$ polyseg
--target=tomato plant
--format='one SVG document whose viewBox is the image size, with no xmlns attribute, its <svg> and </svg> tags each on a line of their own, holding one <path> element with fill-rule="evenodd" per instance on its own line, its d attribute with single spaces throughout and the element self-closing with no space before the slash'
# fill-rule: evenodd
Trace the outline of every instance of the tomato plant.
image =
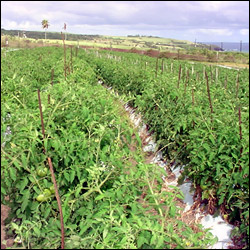
<svg viewBox="0 0 250 250">
<path fill-rule="evenodd" d="M 245 201 L 248 189 L 246 176 L 247 150 L 247 130 L 248 106 L 244 96 L 249 94 L 246 82 L 247 76 L 242 72 L 241 85 L 237 100 L 232 98 L 234 73 L 229 74 L 227 89 L 222 91 L 218 88 L 224 83 L 222 74 L 211 89 L 215 113 L 212 122 L 210 118 L 209 103 L 205 96 L 206 91 L 203 79 L 196 83 L 195 74 L 190 76 L 189 83 L 185 85 L 187 73 L 181 75 L 180 85 L 177 89 L 179 62 L 169 61 L 169 70 L 155 77 L 155 62 L 148 58 L 135 55 L 113 54 L 123 58 L 118 61 L 113 57 L 108 58 L 109 52 L 95 52 L 80 50 L 74 61 L 73 71 L 64 78 L 64 61 L 62 48 L 45 48 L 17 51 L 2 58 L 2 84 L 1 133 L 6 145 L 2 148 L 1 167 L 2 178 L 1 189 L 1 201 L 11 207 L 12 217 L 19 219 L 9 225 L 22 240 L 23 248 L 60 248 L 60 224 L 55 192 L 48 167 L 44 164 L 49 156 L 52 159 L 64 216 L 66 248 L 162 248 L 207 247 L 217 240 L 201 228 L 198 233 L 181 221 L 179 210 L 174 201 L 175 197 L 182 198 L 181 191 L 161 192 L 161 168 L 151 164 L 145 164 L 138 141 L 132 137 L 136 131 L 131 127 L 127 117 L 123 115 L 118 99 L 97 83 L 98 79 L 110 84 L 132 105 L 142 112 L 151 131 L 156 133 L 161 148 L 165 146 L 165 153 L 171 157 L 188 163 L 184 172 L 199 184 L 207 186 L 204 191 L 214 189 L 219 201 L 226 205 L 232 204 L 236 215 L 241 212 L 243 218 L 247 218 L 247 207 Z M 242 141 L 238 136 L 235 118 L 235 108 L 239 103 L 242 107 Z M 40 87 L 45 130 L 45 139 L 42 134 L 36 89 Z M 138 203 L 144 186 L 149 191 L 145 197 L 146 207 Z M 194 105 L 191 96 L 192 84 L 196 88 Z M 54 84 L 51 86 L 51 72 L 54 68 Z M 202 74 L 203 66 L 197 65 L 197 72 Z M 4 135 L 8 125 L 11 129 L 11 134 Z M 131 144 L 138 146 L 134 153 L 130 149 Z M 70 61 L 70 55 L 67 51 L 66 60 Z M 152 185 L 156 180 L 158 184 L 154 189 Z M 9 202 L 4 199 L 5 195 L 9 195 Z M 231 184 L 237 186 L 232 192 Z M 239 162 L 243 170 L 239 173 Z M 155 215 L 149 214 L 152 210 L 156 211 Z M 148 60 L 146 71 L 144 61 Z M 135 59 L 142 63 L 135 64 Z M 241 204 L 237 198 L 242 197 Z M 240 156 L 240 148 L 244 149 Z M 169 207 L 166 212 L 163 207 Z"/>
</svg>

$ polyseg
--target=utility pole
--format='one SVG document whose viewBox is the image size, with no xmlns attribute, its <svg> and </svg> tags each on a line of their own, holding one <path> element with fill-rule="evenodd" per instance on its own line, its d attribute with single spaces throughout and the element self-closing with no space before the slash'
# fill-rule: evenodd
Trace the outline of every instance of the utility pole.
<svg viewBox="0 0 250 250">
<path fill-rule="evenodd" d="M 223 50 L 223 42 L 221 42 L 221 50 Z"/>
<path fill-rule="evenodd" d="M 240 42 L 240 52 L 242 52 L 242 39 Z"/>
</svg>

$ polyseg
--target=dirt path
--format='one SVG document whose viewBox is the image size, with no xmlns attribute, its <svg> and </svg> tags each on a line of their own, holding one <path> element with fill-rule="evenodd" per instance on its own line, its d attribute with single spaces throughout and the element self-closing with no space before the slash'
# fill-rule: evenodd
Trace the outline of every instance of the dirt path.
<svg viewBox="0 0 250 250">
<path fill-rule="evenodd" d="M 13 239 L 7 239 L 5 230 L 6 228 L 4 222 L 5 219 L 7 218 L 10 208 L 5 205 L 1 204 L 1 249 L 6 249 L 6 247 L 11 247 L 13 245 L 14 241 Z"/>
<path fill-rule="evenodd" d="M 118 98 L 117 102 L 120 107 L 120 116 L 126 116 L 130 122 L 130 126 L 138 133 L 141 140 L 142 151 L 144 151 L 144 163 L 149 164 L 154 164 L 158 165 L 164 162 L 163 158 L 157 160 L 157 152 L 158 151 L 154 152 L 153 147 L 153 141 L 152 134 L 148 130 L 146 125 L 142 126 L 143 121 L 143 117 L 136 113 L 135 109 L 125 104 L 119 99 L 119 95 L 117 92 L 113 92 L 113 95 Z M 207 215 L 207 212 L 202 211 L 199 207 L 191 207 L 187 209 L 185 201 L 175 197 L 174 201 L 177 207 L 181 208 L 184 211 L 180 212 L 180 220 L 182 221 L 192 228 L 196 233 L 201 231 L 197 225 L 201 223 L 201 219 Z M 176 182 L 177 186 L 177 178 L 176 174 L 171 171 L 170 166 L 164 168 L 166 171 L 164 181 L 161 188 L 161 192 L 166 191 L 170 192 L 174 190 L 168 186 L 171 185 L 176 185 L 172 183 Z M 138 145 L 131 143 L 129 147 L 130 151 L 135 152 L 137 149 Z M 139 200 L 142 204 L 146 206 L 144 199 L 143 194 L 142 194 Z M 110 87 L 107 86 L 100 81 L 99 80 L 99 84 L 102 84 L 103 87 L 110 90 Z M 137 162 L 131 158 L 130 160 L 133 166 L 136 166 Z M 152 209 L 152 215 L 158 212 Z M 135 133 L 132 137 L 132 142 L 133 142 L 135 138 Z M 188 183 L 188 181 L 184 181 L 184 183 Z M 145 152 L 145 147 L 147 149 Z"/>
<path fill-rule="evenodd" d="M 147 125 L 143 124 L 143 118 L 140 114 L 136 114 L 136 110 L 124 103 L 119 97 L 118 93 L 111 91 L 114 96 L 118 97 L 121 107 L 121 116 L 127 116 L 130 121 L 131 125 L 138 133 L 141 139 L 142 149 L 145 153 L 144 162 L 147 164 L 155 164 L 164 168 L 166 172 L 163 184 L 160 192 L 166 191 L 170 192 L 174 190 L 170 186 L 178 186 L 185 196 L 184 200 L 177 198 L 173 199 L 177 207 L 181 208 L 180 213 L 180 220 L 190 227 L 196 233 L 200 232 L 201 230 L 197 224 L 201 224 L 204 228 L 210 228 L 213 235 L 218 237 L 218 242 L 208 248 L 213 249 L 233 249 L 234 247 L 232 240 L 230 238 L 230 231 L 232 230 L 232 226 L 222 219 L 220 215 L 214 217 L 210 215 L 207 208 L 199 205 L 199 198 L 197 193 L 190 193 L 190 189 L 192 185 L 191 181 L 187 179 L 184 180 L 183 184 L 179 185 L 177 181 L 181 172 L 180 168 L 175 170 L 171 164 L 157 151 L 153 136 L 148 132 Z M 131 151 L 135 151 L 138 146 L 133 144 L 129 147 Z M 146 206 L 143 195 L 139 198 L 139 202 Z M 113 88 L 107 86 L 100 81 L 98 83 L 103 85 L 107 89 L 111 90 Z M 151 213 L 154 214 L 158 212 L 152 209 Z M 137 165 L 135 161 L 133 165 Z M 197 199 L 194 201 L 194 196 Z"/>
</svg>

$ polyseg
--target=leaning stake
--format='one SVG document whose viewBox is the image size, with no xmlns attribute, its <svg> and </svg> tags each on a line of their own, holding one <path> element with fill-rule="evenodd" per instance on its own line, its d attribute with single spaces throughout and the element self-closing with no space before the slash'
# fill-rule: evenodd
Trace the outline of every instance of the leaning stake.
<svg viewBox="0 0 250 250">
<path fill-rule="evenodd" d="M 64 230 L 63 215 L 62 211 L 61 202 L 58 190 L 54 173 L 52 162 L 50 157 L 48 157 L 48 162 L 50 169 L 51 174 L 53 183 L 54 184 L 55 192 L 56 197 L 59 209 L 60 216 L 61 228 L 61 248 L 64 249 Z M 43 138 L 43 142 L 44 144 L 45 134 L 43 118 L 42 108 L 40 95 L 40 91 L 38 88 L 38 95 L 39 107 L 41 120 L 42 130 Z M 45 145 L 43 149 L 45 156 L 46 154 L 46 152 Z"/>
<path fill-rule="evenodd" d="M 51 74 L 51 84 L 53 87 L 53 81 L 54 73 L 54 69 L 52 69 Z M 50 93 L 48 96 L 48 104 L 50 104 Z"/>
<path fill-rule="evenodd" d="M 211 113 L 211 123 L 212 121 L 212 117 L 213 109 L 210 93 L 210 91 L 208 79 L 207 73 L 205 70 L 205 74 L 207 86 L 207 90 L 209 102 Z"/>
<path fill-rule="evenodd" d="M 66 71 L 66 48 L 63 34 L 61 31 L 62 41 L 63 39 L 64 51 L 64 67 L 65 81 L 66 79 L 67 74 Z"/>
<path fill-rule="evenodd" d="M 239 124 L 239 130 L 240 142 L 242 139 L 242 129 L 241 122 L 242 124 L 241 116 L 241 112 L 240 105 L 238 109 Z M 240 149 L 240 158 L 241 158 L 243 150 L 242 146 Z M 242 167 L 240 165 L 239 171 L 241 172 L 242 171 Z"/>
<path fill-rule="evenodd" d="M 181 73 L 181 65 L 180 63 L 179 70 L 178 79 L 177 88 L 179 88 L 180 81 Z"/>
</svg>

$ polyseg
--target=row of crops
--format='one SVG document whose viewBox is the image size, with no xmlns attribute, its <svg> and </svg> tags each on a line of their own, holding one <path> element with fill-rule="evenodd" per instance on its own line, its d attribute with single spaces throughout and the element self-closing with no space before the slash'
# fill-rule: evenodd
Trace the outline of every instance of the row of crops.
<svg viewBox="0 0 250 250">
<path fill-rule="evenodd" d="M 113 71 L 113 61 L 93 56 L 82 51 L 67 50 L 66 59 L 62 48 L 38 48 L 25 50 L 2 52 L 1 63 L 1 201 L 12 209 L 7 221 L 7 236 L 15 238 L 15 247 L 38 249 L 54 249 L 62 247 L 69 249 L 89 248 L 93 249 L 118 248 L 127 249 L 134 248 L 206 248 L 216 241 L 208 230 L 203 230 L 199 225 L 191 227 L 183 222 L 180 213 L 180 208 L 175 205 L 175 198 L 183 199 L 183 195 L 177 188 L 170 191 L 162 190 L 162 169 L 156 165 L 144 163 L 140 138 L 131 126 L 128 118 L 122 110 L 120 102 L 96 81 L 101 77 L 115 86 L 115 77 L 119 80 L 119 72 L 126 72 L 124 65 L 116 62 L 117 68 Z M 56 193 L 49 169 L 48 159 L 51 159 L 60 196 L 63 218 L 63 233 Z M 141 74 L 141 81 L 137 77 L 137 84 L 142 91 L 147 84 L 145 74 L 150 78 L 152 74 L 150 70 L 145 72 L 139 70 L 137 74 Z M 121 82 L 117 85 L 125 90 L 126 85 L 130 86 L 130 91 L 124 91 L 125 94 L 132 91 L 134 82 L 123 77 L 124 87 Z M 134 104 L 139 105 L 143 98 L 136 100 L 132 95 L 123 95 L 124 100 L 133 99 Z M 38 93 L 41 97 L 41 110 L 39 108 Z M 135 68 L 130 73 L 132 77 L 136 72 Z M 145 117 L 149 120 L 149 114 L 145 112 Z M 113 76 L 113 80 L 106 77 Z M 131 151 L 131 144 L 135 150 Z"/>
<path fill-rule="evenodd" d="M 79 55 L 91 64 L 97 74 L 107 85 L 111 86 L 121 94 L 131 95 L 131 105 L 141 112 L 151 132 L 155 134 L 159 146 L 170 161 L 185 164 L 183 174 L 179 181 L 180 183 L 187 177 L 194 182 L 196 188 L 195 199 L 195 206 L 205 204 L 209 213 L 213 215 L 218 207 L 224 219 L 237 226 L 232 234 L 242 236 L 247 243 L 249 238 L 249 70 L 244 68 L 240 71 L 183 62 L 151 58 L 139 55 L 105 51 L 94 52 L 87 51 Z"/>
<path fill-rule="evenodd" d="M 143 155 L 139 148 L 134 153 L 130 149 L 131 144 L 140 145 L 140 139 L 122 113 L 119 101 L 96 82 L 100 79 L 108 85 L 113 87 L 132 106 L 142 113 L 149 129 L 155 134 L 158 145 L 170 162 L 186 164 L 181 181 L 187 177 L 194 182 L 196 189 L 196 206 L 206 203 L 209 214 L 213 214 L 218 207 L 225 219 L 232 222 L 237 226 L 234 233 L 242 236 L 244 245 L 248 239 L 249 203 L 249 147 L 248 143 L 249 133 L 249 79 L 248 70 L 237 71 L 163 59 L 156 59 L 138 55 L 115 52 L 77 51 L 68 50 L 66 60 L 63 59 L 63 48 L 39 48 L 35 49 L 2 52 L 1 67 L 1 141 L 5 143 L 1 148 L 1 202 L 10 206 L 12 212 L 9 218 L 9 234 L 14 237 L 26 248 L 58 248 L 61 244 L 61 228 L 57 203 L 47 161 L 49 156 L 52 160 L 61 199 L 65 230 L 65 248 L 177 248 L 206 247 L 213 242 L 211 235 L 201 230 L 188 227 L 181 219 L 174 201 L 175 197 L 181 198 L 182 194 L 177 189 L 171 192 L 161 191 L 162 182 L 160 170 L 157 166 L 143 163 Z M 37 92 L 40 88 L 46 138 L 43 139 Z M 145 190 L 149 190 L 144 197 L 147 206 L 141 204 L 138 200 Z M 65 61 L 70 62 L 66 73 Z M 6 134 L 7 129 L 11 129 L 11 134 Z M 151 214 L 152 209 L 158 212 Z M 157 179 L 157 186 L 153 185 Z"/>
</svg>

